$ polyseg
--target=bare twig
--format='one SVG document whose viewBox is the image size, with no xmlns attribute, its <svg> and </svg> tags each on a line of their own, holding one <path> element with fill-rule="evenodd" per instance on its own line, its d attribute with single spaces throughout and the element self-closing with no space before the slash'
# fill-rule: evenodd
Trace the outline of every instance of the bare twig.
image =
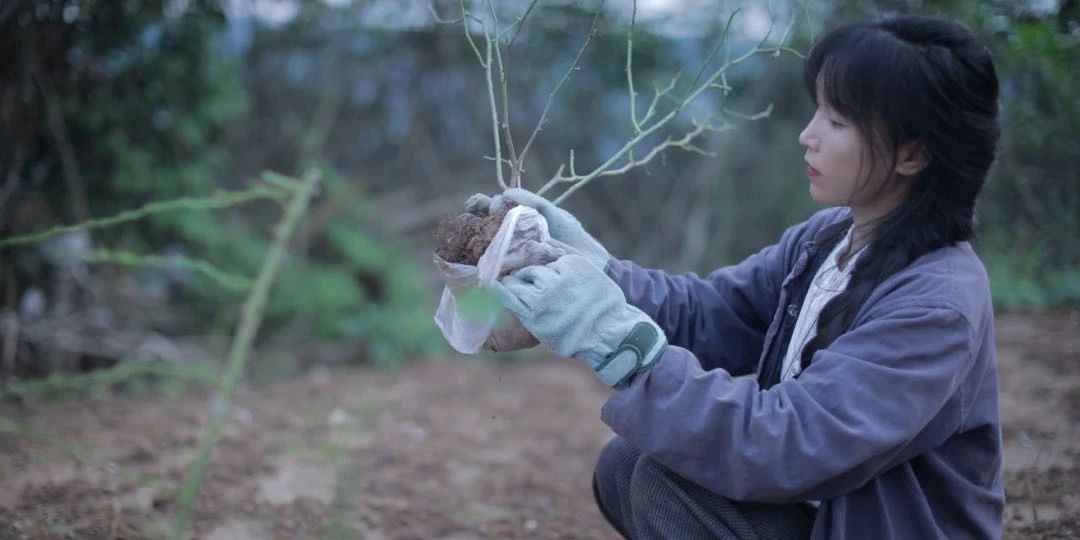
<svg viewBox="0 0 1080 540">
<path fill-rule="evenodd" d="M 637 5 L 637 1 L 633 0 L 631 16 L 627 37 L 626 68 L 627 82 L 629 96 L 630 114 L 634 137 L 640 133 L 641 129 L 636 112 L 636 102 L 637 94 L 635 91 L 634 86 L 632 66 L 633 33 L 636 17 Z M 631 153 L 630 159 L 632 162 L 633 158 Z"/>
<path fill-rule="evenodd" d="M 625 153 L 629 151 L 629 144 L 594 171 L 585 176 L 576 175 L 572 171 L 570 176 L 563 176 L 558 173 L 537 193 L 543 193 L 556 185 L 570 182 L 572 186 L 552 201 L 557 205 L 585 185 L 588 181 L 598 177 L 615 176 L 623 174 L 636 167 L 646 165 L 665 150 L 672 148 L 678 148 L 708 156 L 714 156 L 715 154 L 704 150 L 692 144 L 693 140 L 707 131 L 720 132 L 734 129 L 734 125 L 728 124 L 714 126 L 705 122 L 697 122 L 694 128 L 686 133 L 680 139 L 674 139 L 669 136 L 661 143 L 650 150 L 643 158 L 630 161 L 618 168 L 614 169 L 609 168 Z M 653 130 L 647 130 L 643 135 L 651 134 Z"/>
<path fill-rule="evenodd" d="M 630 23 L 627 35 L 626 71 L 633 136 L 625 145 L 590 172 L 581 175 L 576 171 L 573 148 L 569 154 L 569 164 L 564 163 L 538 192 L 542 194 L 558 185 L 570 186 L 554 201 L 560 202 L 595 178 L 622 174 L 635 167 L 644 166 L 667 149 L 677 148 L 706 155 L 713 154 L 694 143 L 705 132 L 727 131 L 734 126 L 722 116 L 727 115 L 750 121 L 768 116 L 772 106 L 757 114 L 747 115 L 723 108 L 722 113 L 693 122 L 694 127 L 679 138 L 669 136 L 639 159 L 633 154 L 636 147 L 671 122 L 693 101 L 708 90 L 721 90 L 726 97 L 731 89 L 727 79 L 727 71 L 757 54 L 789 52 L 800 56 L 804 55 L 785 45 L 795 22 L 794 17 L 786 27 L 777 46 L 766 47 L 777 21 L 771 3 L 769 5 L 770 25 L 762 39 L 738 58 L 732 59 L 728 38 L 733 22 L 740 10 L 734 10 L 728 18 L 716 46 L 705 59 L 690 83 L 686 94 L 680 98 L 672 97 L 682 74 L 676 74 L 664 88 L 655 87 L 654 95 L 644 115 L 639 118 L 633 71 L 633 44 L 637 5 L 636 0 L 632 4 Z M 523 14 L 506 30 L 501 29 L 493 0 L 486 0 L 492 26 L 468 13 L 464 0 L 460 0 L 461 17 L 453 20 L 442 19 L 430 8 L 438 23 L 463 23 L 468 40 L 485 72 L 495 149 L 495 156 L 484 156 L 495 162 L 500 189 L 522 186 L 525 159 L 540 131 L 544 128 L 554 98 L 573 72 L 578 69 L 583 53 L 596 33 L 597 24 L 603 8 L 603 1 L 595 13 L 589 32 L 569 68 L 550 93 L 536 125 L 525 144 L 518 153 L 513 142 L 509 116 L 508 77 L 508 58 L 503 58 L 501 38 L 513 30 L 511 38 L 506 43 L 507 50 L 514 43 L 525 21 L 538 1 L 531 1 Z M 485 51 L 482 55 L 467 26 L 471 19 L 480 24 L 485 38 Z M 502 112 L 500 117 L 494 80 L 494 65 L 498 65 Z M 722 46 L 725 50 L 723 63 L 712 72 L 708 71 Z M 673 107 L 662 113 L 661 103 L 666 99 L 674 101 Z M 510 169 L 509 187 L 504 178 L 504 165 Z M 503 156 L 503 139 L 509 156 Z M 622 167 L 615 165 L 624 160 Z"/>
<path fill-rule="evenodd" d="M 525 21 L 528 17 L 537 3 L 538 0 L 532 0 L 523 15 L 517 19 L 513 25 L 506 30 L 514 29 L 514 33 L 508 41 L 507 46 L 508 51 L 512 47 L 515 42 L 520 31 L 523 26 Z"/>
<path fill-rule="evenodd" d="M 443 19 L 432 6 L 428 7 L 436 21 L 441 24 L 456 24 L 460 22 L 465 26 L 466 38 L 473 49 L 484 72 L 489 99 L 495 155 L 484 157 L 495 161 L 497 182 L 502 190 L 511 187 L 521 187 L 524 170 L 524 159 L 533 142 L 547 120 L 547 114 L 555 96 L 573 71 L 577 70 L 582 54 L 596 32 L 597 23 L 603 7 L 603 1 L 595 15 L 588 35 L 570 67 L 550 94 L 537 125 L 519 154 L 513 141 L 508 90 L 509 60 L 503 57 L 501 38 L 513 30 L 512 35 L 506 44 L 507 52 L 514 43 L 525 21 L 532 12 L 538 0 L 532 0 L 523 14 L 506 30 L 500 28 L 498 15 L 493 0 L 485 0 L 491 19 L 491 26 L 469 13 L 464 4 L 464 0 L 460 0 L 461 16 L 455 19 Z M 480 24 L 485 37 L 485 52 L 481 53 L 468 29 L 468 20 L 474 20 Z M 496 65 L 498 67 L 499 97 L 494 82 Z M 509 183 L 505 180 L 503 166 L 508 166 L 510 173 Z M 507 159 L 502 156 L 504 145 L 508 155 Z M 501 100 L 501 114 L 497 103 Z"/>
<path fill-rule="evenodd" d="M 265 256 L 250 292 L 243 306 L 237 332 L 233 339 L 227 364 L 216 395 L 211 406 L 210 416 L 204 426 L 200 437 L 195 460 L 189 470 L 186 481 L 178 497 L 179 508 L 172 532 L 173 538 L 180 540 L 184 538 L 191 510 L 200 491 L 202 481 L 209 464 L 210 453 L 220 437 L 229 407 L 230 401 L 245 368 L 250 350 L 263 315 L 263 311 L 272 285 L 283 263 L 288 241 L 297 224 L 305 213 L 320 177 L 320 173 L 312 172 L 306 176 L 287 207 L 284 217 L 275 230 L 273 242 Z"/>
<path fill-rule="evenodd" d="M 503 162 L 499 126 L 498 109 L 496 103 L 495 92 L 492 77 L 492 49 L 495 41 L 489 33 L 485 24 L 484 28 L 486 43 L 486 51 L 485 76 L 492 119 L 493 137 L 495 149 L 496 175 L 499 186 L 504 190 L 508 187 L 504 180 L 503 171 Z"/>
<path fill-rule="evenodd" d="M 508 162 L 511 172 L 510 187 L 522 187 L 522 175 L 524 171 L 523 159 L 517 155 L 513 141 L 510 118 L 510 109 L 508 97 L 508 75 L 509 53 L 526 20 L 539 0 L 532 0 L 527 7 L 523 15 L 517 18 L 513 24 L 504 31 L 499 31 L 498 17 L 494 7 L 494 2 L 487 0 L 494 26 L 494 35 L 499 37 L 513 30 L 513 34 L 506 44 L 507 58 L 505 64 L 497 40 L 494 45 L 500 74 L 500 86 L 502 95 L 503 117 L 501 124 L 505 135 L 507 148 L 510 155 Z"/>
<path fill-rule="evenodd" d="M 706 75 L 709 66 L 720 49 L 725 46 L 733 21 L 739 10 L 735 10 L 728 19 L 717 45 L 706 58 L 692 80 L 686 95 L 679 99 L 675 99 L 675 107 L 660 115 L 659 106 L 662 99 L 669 96 L 676 86 L 680 75 L 676 75 L 666 87 L 656 89 L 653 99 L 643 118 L 638 121 L 636 113 L 636 94 L 633 88 L 632 64 L 633 14 L 628 35 L 628 56 L 626 65 L 631 104 L 631 116 L 635 134 L 626 144 L 588 174 L 578 174 L 574 171 L 572 149 L 569 175 L 565 174 L 565 163 L 537 193 L 542 194 L 559 185 L 570 185 L 565 191 L 553 200 L 556 205 L 597 177 L 620 175 L 635 167 L 645 165 L 666 149 L 677 148 L 706 155 L 712 154 L 693 143 L 697 138 L 706 132 L 727 131 L 735 127 L 722 116 L 717 117 L 711 116 L 702 121 L 694 121 L 694 128 L 676 140 L 670 136 L 648 152 L 644 158 L 635 159 L 633 152 L 636 146 L 671 122 L 693 101 L 706 91 L 719 88 L 726 96 L 730 89 L 726 76 L 728 70 L 757 54 L 769 53 L 778 54 L 783 51 L 792 51 L 783 44 L 790 32 L 791 26 L 787 27 L 779 44 L 773 47 L 765 47 L 776 21 L 770 4 L 769 9 L 771 20 L 768 30 L 758 43 L 743 54 L 734 59 L 730 59 L 730 47 L 726 51 L 724 63 Z M 751 116 L 723 108 L 721 113 L 747 120 L 757 120 L 768 116 L 771 111 L 771 106 Z M 616 164 L 625 158 L 625 163 L 615 169 Z"/>
<path fill-rule="evenodd" d="M 726 115 L 733 116 L 750 121 L 754 121 L 766 118 L 770 116 L 774 106 L 770 103 L 765 109 L 757 113 L 751 114 L 747 114 L 732 110 L 725 107 L 722 110 Z"/>
<path fill-rule="evenodd" d="M 498 111 L 493 111 L 499 124 L 503 131 L 511 165 L 511 176 L 509 187 L 520 187 L 521 181 L 517 168 L 513 165 L 518 159 L 513 142 L 509 117 L 510 112 L 508 94 L 507 68 L 504 64 L 500 44 L 495 37 L 488 37 L 489 43 L 494 49 L 496 62 L 498 66 L 502 105 L 502 121 L 498 120 Z M 499 28 L 499 20 L 492 0 L 487 0 L 488 7 L 492 18 L 492 36 L 497 36 L 501 34 Z M 498 166 L 501 173 L 501 165 Z"/>
<path fill-rule="evenodd" d="M 596 32 L 598 22 L 603 5 L 602 3 L 593 18 L 588 34 L 582 45 L 577 52 L 571 65 L 549 95 L 541 115 L 534 129 L 520 155 L 517 165 L 519 169 L 523 166 L 524 158 L 538 134 L 542 129 L 547 120 L 547 115 L 557 93 L 572 73 L 578 69 L 578 65 L 583 54 Z"/>
<path fill-rule="evenodd" d="M 453 25 L 461 23 L 465 20 L 464 14 L 458 18 L 450 19 L 446 19 L 439 15 L 433 4 L 428 4 L 429 11 L 432 15 L 435 22 L 439 24 Z"/>
<path fill-rule="evenodd" d="M 717 44 L 703 62 L 701 67 L 689 85 L 692 90 L 698 88 L 698 83 L 701 77 L 710 64 L 713 58 L 720 49 L 720 48 L 728 44 L 727 39 L 733 20 L 741 10 L 741 8 L 733 10 L 727 21 Z M 685 100 L 680 104 L 680 108 L 686 105 L 689 101 Z"/>
<path fill-rule="evenodd" d="M 447 24 L 460 22 L 463 27 L 466 39 L 473 50 L 484 72 L 492 121 L 493 139 L 495 150 L 496 175 L 499 186 L 504 190 L 508 187 L 504 179 L 503 170 L 502 145 L 501 141 L 499 116 L 493 79 L 493 47 L 495 47 L 496 60 L 500 65 L 500 82 L 504 92 L 504 101 L 506 85 L 505 78 L 505 71 L 502 65 L 501 52 L 497 50 L 498 46 L 498 33 L 494 7 L 489 0 L 489 4 L 496 27 L 493 34 L 486 23 L 469 13 L 463 0 L 459 0 L 461 14 L 459 18 L 451 20 L 441 18 L 433 7 L 429 5 L 429 9 L 438 23 Z M 485 53 L 481 53 L 472 36 L 469 27 L 470 20 L 480 23 L 485 39 Z M 504 110 L 504 115 L 508 115 L 508 110 Z"/>
<path fill-rule="evenodd" d="M 484 59 L 471 35 L 468 24 L 470 19 L 477 20 L 467 12 L 464 4 L 464 0 L 459 1 L 462 14 L 460 18 L 450 21 L 454 23 L 459 22 L 463 25 L 463 29 L 467 40 L 475 54 L 478 60 L 483 67 L 487 68 L 488 64 L 486 64 Z M 432 6 L 431 10 L 438 22 L 443 22 L 435 12 L 434 8 Z"/>
<path fill-rule="evenodd" d="M 657 106 L 662 98 L 667 97 L 675 88 L 682 74 L 681 72 L 677 72 L 667 86 L 663 88 L 655 87 L 654 90 L 655 94 L 645 115 L 641 121 L 642 124 L 646 123 L 653 118 L 657 110 Z"/>
</svg>

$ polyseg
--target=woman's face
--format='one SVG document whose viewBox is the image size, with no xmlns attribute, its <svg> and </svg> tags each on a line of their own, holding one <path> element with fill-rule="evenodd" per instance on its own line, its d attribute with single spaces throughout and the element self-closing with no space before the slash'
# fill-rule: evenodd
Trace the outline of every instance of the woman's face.
<svg viewBox="0 0 1080 540">
<path fill-rule="evenodd" d="M 862 189 L 867 177 L 869 160 L 865 159 L 869 150 L 853 124 L 838 114 L 819 94 L 819 105 L 814 115 L 799 136 L 799 142 L 805 149 L 806 172 L 810 181 L 810 194 L 815 201 L 826 206 L 857 206 L 860 194 L 873 193 L 875 189 Z"/>
<path fill-rule="evenodd" d="M 814 115 L 799 136 L 799 142 L 805 149 L 806 172 L 810 182 L 810 194 L 815 201 L 826 206 L 850 206 L 857 224 L 868 223 L 885 215 L 899 205 L 907 195 L 911 182 L 898 181 L 906 176 L 910 177 L 919 171 L 925 163 L 909 155 L 901 164 L 894 153 L 892 163 L 885 163 L 880 159 L 871 159 L 873 153 L 866 139 L 849 119 L 843 117 L 827 101 L 819 79 L 818 107 Z M 882 147 L 878 153 L 880 158 L 888 152 Z"/>
</svg>

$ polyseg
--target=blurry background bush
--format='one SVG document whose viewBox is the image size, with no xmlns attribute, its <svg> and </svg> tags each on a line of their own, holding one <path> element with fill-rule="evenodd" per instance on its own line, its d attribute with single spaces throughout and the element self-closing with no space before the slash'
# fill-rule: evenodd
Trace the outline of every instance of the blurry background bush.
<svg viewBox="0 0 1080 540">
<path fill-rule="evenodd" d="M 326 170 L 323 192 L 313 203 L 271 300 L 259 344 L 267 363 L 288 372 L 311 361 L 354 360 L 391 363 L 446 349 L 431 320 L 439 287 L 431 272 L 431 229 L 439 218 L 459 211 L 466 195 L 495 190 L 488 100 L 481 69 L 459 26 L 436 25 L 424 0 L 5 0 L 0 3 L 0 238 L 23 234 L 168 199 L 246 188 L 262 169 L 297 175 L 311 166 Z M 206 260 L 229 274 L 253 275 L 279 213 L 271 202 L 254 202 L 224 210 L 162 213 L 136 224 L 69 235 L 37 246 L 0 248 L 1 373 L 21 375 L 108 365 L 128 358 L 191 359 L 184 337 L 230 333 L 243 295 L 179 265 L 148 269 L 87 261 L 89 251 L 103 249 Z M 1080 99 L 1080 8 L 1076 0 L 1032 2 L 911 0 L 868 2 L 812 2 L 807 22 L 798 4 L 775 6 L 781 25 L 796 16 L 794 48 L 806 51 L 812 35 L 844 21 L 893 12 L 943 13 L 966 21 L 992 49 L 1000 70 L 1005 139 L 979 211 L 979 249 L 989 268 L 999 308 L 1044 308 L 1080 302 Z M 755 252 L 815 209 L 807 194 L 797 135 L 812 112 L 796 56 L 758 57 L 730 73 L 734 108 L 750 113 L 774 103 L 772 117 L 703 141 L 716 158 L 678 151 L 626 176 L 597 181 L 565 203 L 614 254 L 673 271 L 707 271 Z M 579 168 L 607 157 L 631 136 L 624 66 L 629 2 L 607 2 L 598 35 L 557 99 L 526 168 L 525 187 L 539 188 L 574 149 Z M 679 71 L 693 74 L 708 54 L 733 7 L 744 6 L 733 27 L 733 50 L 749 46 L 766 28 L 769 14 L 762 2 L 639 0 L 634 49 L 635 80 L 643 101 Z M 531 130 L 550 91 L 576 54 L 598 2 L 540 1 L 509 54 L 511 119 L 517 131 Z M 528 0 L 497 1 L 502 20 L 512 21 L 529 6 Z M 716 96 L 703 99 L 681 121 L 684 130 L 693 114 L 716 109 Z M 437 0 L 434 8 L 448 18 L 460 13 L 458 1 Z M 165 335 L 169 346 L 148 346 Z M 56 340 L 62 330 L 76 339 Z"/>
</svg>

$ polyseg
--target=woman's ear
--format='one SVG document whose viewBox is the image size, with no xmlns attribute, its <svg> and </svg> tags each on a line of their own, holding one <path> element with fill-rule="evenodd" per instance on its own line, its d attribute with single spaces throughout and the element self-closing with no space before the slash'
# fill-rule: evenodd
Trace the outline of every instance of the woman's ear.
<svg viewBox="0 0 1080 540">
<path fill-rule="evenodd" d="M 930 157 L 924 145 L 919 141 L 913 141 L 902 145 L 898 148 L 896 165 L 894 171 L 901 176 L 912 176 L 916 175 L 920 172 L 928 165 Z"/>
</svg>

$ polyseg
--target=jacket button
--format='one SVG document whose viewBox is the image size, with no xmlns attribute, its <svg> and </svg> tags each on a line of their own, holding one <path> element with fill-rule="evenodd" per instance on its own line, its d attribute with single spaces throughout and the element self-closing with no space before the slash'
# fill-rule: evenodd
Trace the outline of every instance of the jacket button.
<svg viewBox="0 0 1080 540">
<path fill-rule="evenodd" d="M 799 306 L 794 304 L 790 304 L 787 308 L 787 313 L 792 317 L 796 317 L 798 316 Z"/>
</svg>

